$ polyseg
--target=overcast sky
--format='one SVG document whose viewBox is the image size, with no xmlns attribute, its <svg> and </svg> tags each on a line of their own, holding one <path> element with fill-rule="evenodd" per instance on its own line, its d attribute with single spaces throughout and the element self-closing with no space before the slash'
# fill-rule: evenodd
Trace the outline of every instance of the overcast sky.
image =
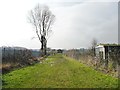
<svg viewBox="0 0 120 90">
<path fill-rule="evenodd" d="M 67 49 L 74 48 L 82 48 L 82 47 L 86 48 L 90 47 L 91 42 L 93 38 L 97 39 L 99 43 L 118 43 L 118 5 L 117 0 L 67 0 L 0 0 L 0 46 L 19 46 L 29 48 L 40 48 L 41 45 L 38 39 L 31 39 L 32 37 L 36 37 L 36 34 L 31 24 L 27 22 L 27 20 L 28 12 L 35 7 L 37 3 L 48 5 L 53 14 L 56 16 L 55 22 L 52 28 L 53 32 L 52 36 L 49 38 L 48 43 L 48 47 L 55 48 L 63 48 Z"/>
</svg>

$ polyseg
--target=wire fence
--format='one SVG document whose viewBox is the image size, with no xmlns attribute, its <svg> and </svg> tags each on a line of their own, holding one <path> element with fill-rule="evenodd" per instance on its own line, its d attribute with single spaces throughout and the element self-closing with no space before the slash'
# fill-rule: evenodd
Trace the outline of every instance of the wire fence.
<svg viewBox="0 0 120 90">
<path fill-rule="evenodd" d="M 2 66 L 4 64 L 9 64 L 7 63 L 11 64 L 9 63 L 14 64 L 18 63 L 22 65 L 27 64 L 29 64 L 33 59 L 34 61 L 36 57 L 40 57 L 40 51 L 37 51 L 24 48 L 20 48 L 6 47 L 2 47 L 1 50 L 1 60 L 2 58 L 1 62 Z"/>
<path fill-rule="evenodd" d="M 0 62 L 0 67 L 1 73 L 5 73 L 10 71 L 11 70 L 15 68 L 23 67 L 24 66 L 31 65 L 37 62 L 38 62 L 40 61 L 36 58 L 40 57 L 40 51 L 33 50 L 19 47 L 15 48 L 17 47 L 2 47 L 1 50 L 0 55 L 1 61 L 0 59 L 1 64 Z"/>
</svg>

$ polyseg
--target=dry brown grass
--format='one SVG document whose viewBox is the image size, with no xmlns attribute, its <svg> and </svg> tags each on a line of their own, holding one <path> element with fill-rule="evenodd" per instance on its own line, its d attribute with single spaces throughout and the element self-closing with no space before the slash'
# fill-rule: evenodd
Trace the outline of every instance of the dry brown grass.
<svg viewBox="0 0 120 90">
<path fill-rule="evenodd" d="M 13 66 L 16 66 L 20 64 L 18 63 L 4 63 L 6 64 L 2 64 L 2 68 Z"/>
<path fill-rule="evenodd" d="M 116 77 L 118 77 L 118 70 L 114 70 L 114 69 L 111 64 L 111 62 L 109 62 L 108 67 L 107 69 L 104 64 L 105 63 L 101 63 L 99 59 L 95 58 L 92 58 L 92 56 L 88 56 L 84 57 L 80 56 L 82 57 L 79 59 L 79 62 L 83 63 L 91 67 L 91 66 L 97 70 L 110 75 Z"/>
<path fill-rule="evenodd" d="M 9 63 L 6 63 L 2 64 L 2 68 L 1 66 L 2 70 L 2 74 L 3 73 L 9 72 L 11 69 L 14 69 L 12 68 L 18 65 L 18 64 Z"/>
<path fill-rule="evenodd" d="M 17 68 L 25 67 L 26 66 L 31 65 L 40 61 L 36 58 L 31 58 L 33 59 L 30 59 L 26 62 L 16 62 L 12 63 L 14 62 L 9 63 L 11 62 L 3 63 L 0 65 L 0 69 L 2 69 L 2 72 L 3 74 L 8 72 Z"/>
</svg>

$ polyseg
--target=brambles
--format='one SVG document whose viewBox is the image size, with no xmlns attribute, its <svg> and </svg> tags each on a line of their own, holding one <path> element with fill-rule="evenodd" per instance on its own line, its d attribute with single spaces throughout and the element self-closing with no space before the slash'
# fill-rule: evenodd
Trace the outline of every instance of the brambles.
<svg viewBox="0 0 120 90">
<path fill-rule="evenodd" d="M 31 65 L 33 63 L 37 61 L 33 60 L 36 58 L 32 56 L 31 50 L 29 50 L 25 48 L 22 48 L 18 47 L 20 48 L 16 47 L 18 48 L 8 47 L 2 47 L 2 72 L 5 73 L 13 69 L 14 68 L 22 67 L 27 65 Z"/>
</svg>

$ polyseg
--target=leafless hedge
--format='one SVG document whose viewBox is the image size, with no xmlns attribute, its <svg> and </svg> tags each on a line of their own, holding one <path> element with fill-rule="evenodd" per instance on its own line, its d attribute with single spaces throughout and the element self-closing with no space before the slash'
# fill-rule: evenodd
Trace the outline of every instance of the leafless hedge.
<svg viewBox="0 0 120 90">
<path fill-rule="evenodd" d="M 34 64 L 34 63 L 38 62 L 38 59 L 35 57 L 39 55 L 37 54 L 40 54 L 38 50 L 38 53 L 37 51 L 33 51 L 25 48 L 20 48 L 6 47 L 2 47 L 2 68 L 1 66 L 0 71 L 2 69 L 3 74 L 4 73 L 8 72 L 13 69 L 16 68 L 22 67 L 28 65 Z"/>
<path fill-rule="evenodd" d="M 32 55 L 30 50 L 26 49 L 22 50 L 23 49 L 19 50 L 21 49 L 17 50 L 19 49 L 14 49 L 10 47 L 8 48 L 2 48 L 2 61 L 3 65 L 5 63 L 19 63 L 24 64 L 22 63 L 27 63 L 30 58 L 32 58 Z"/>
</svg>

